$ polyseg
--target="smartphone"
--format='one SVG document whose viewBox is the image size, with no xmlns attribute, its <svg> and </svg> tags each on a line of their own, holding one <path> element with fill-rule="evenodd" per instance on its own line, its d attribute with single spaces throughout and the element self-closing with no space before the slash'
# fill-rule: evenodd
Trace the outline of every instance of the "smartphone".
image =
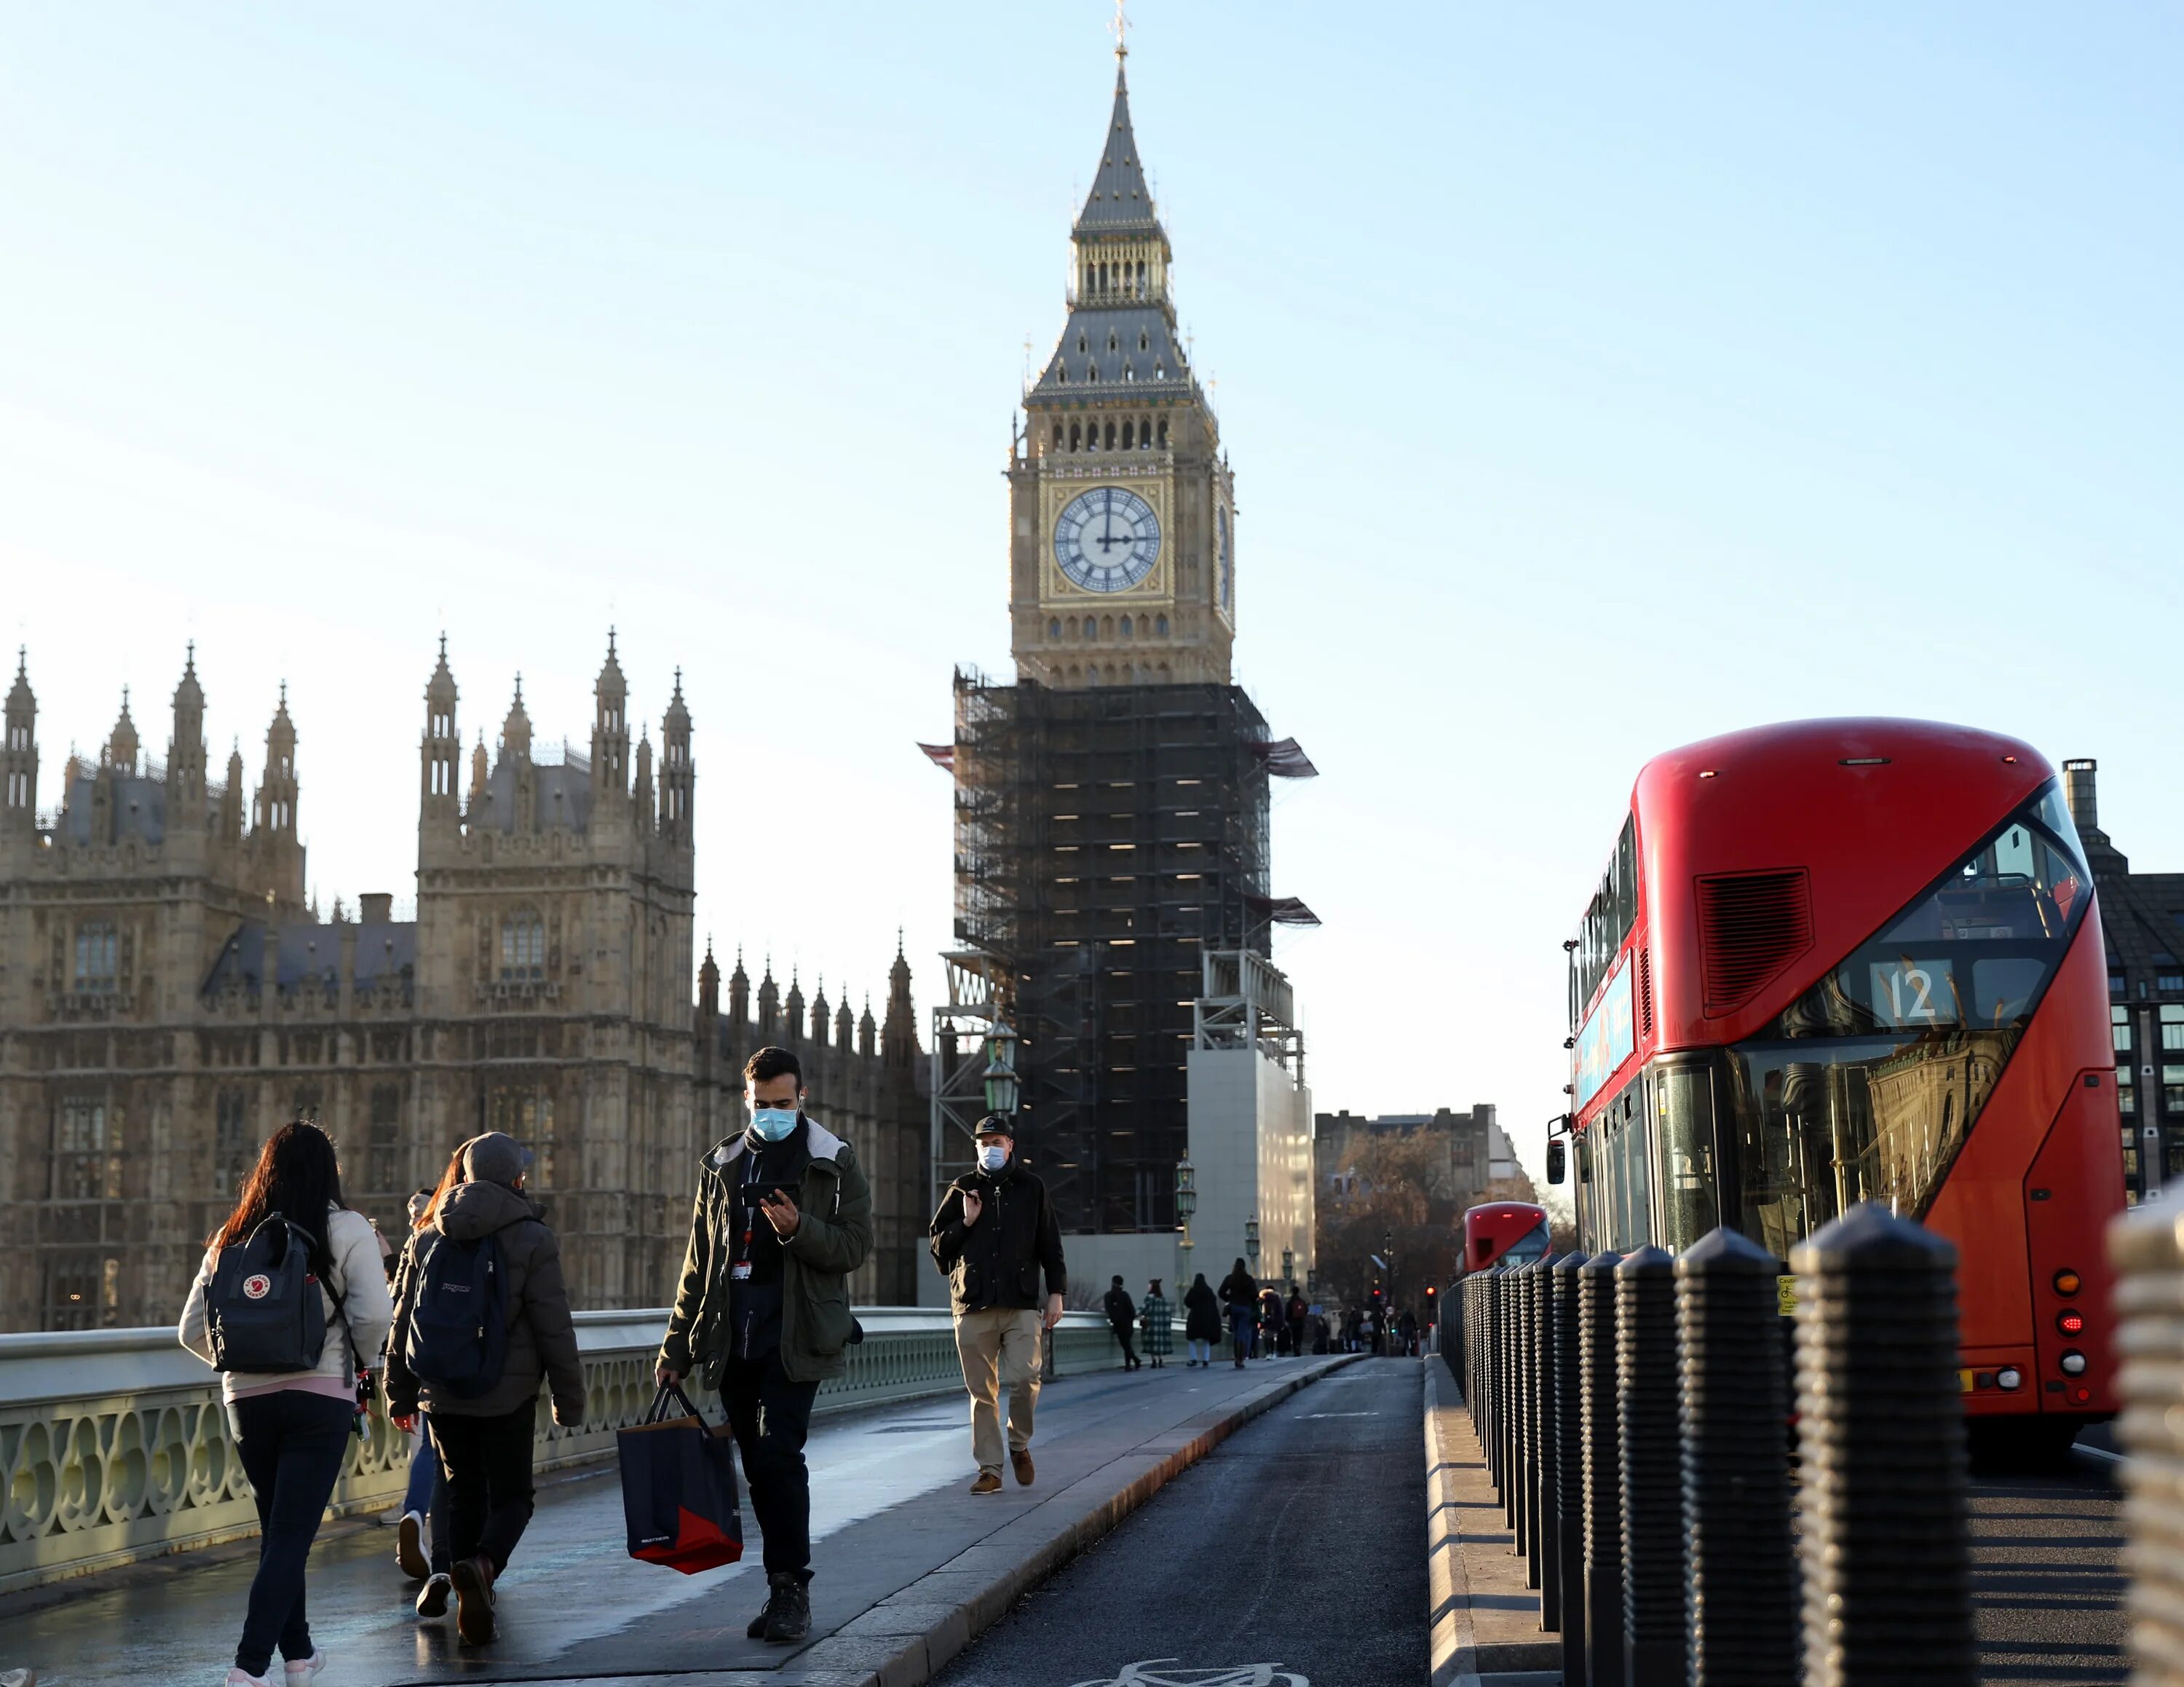
<svg viewBox="0 0 2184 1687">
<path fill-rule="evenodd" d="M 767 1196 L 779 1194 L 778 1183 L 765 1182 L 746 1182 L 740 1185 L 738 1199 L 740 1205 L 751 1208 L 758 1207 Z"/>
</svg>

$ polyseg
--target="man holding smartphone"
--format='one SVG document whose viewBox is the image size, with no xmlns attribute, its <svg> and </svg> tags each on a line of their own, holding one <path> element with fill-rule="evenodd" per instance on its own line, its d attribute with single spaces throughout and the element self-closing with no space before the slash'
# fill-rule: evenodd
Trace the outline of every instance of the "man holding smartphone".
<svg viewBox="0 0 2184 1687">
<path fill-rule="evenodd" d="M 1030 1445 L 1040 1378 L 1040 1336 L 1061 1318 L 1067 1281 L 1061 1234 L 1051 1202 L 1041 1181 L 1016 1162 L 1014 1121 L 996 1112 L 981 1119 L 977 1127 L 978 1169 L 952 1182 L 930 1227 L 932 1256 L 950 1278 L 956 1339 L 972 1409 L 973 1451 L 980 1472 L 969 1491 L 983 1495 L 1000 1492 L 1003 1448 L 998 1394 L 1007 1390 L 1007 1455 L 1019 1485 L 1029 1486 L 1035 1475 Z"/>
<path fill-rule="evenodd" d="M 751 1638 L 786 1644 L 804 1640 L 810 1630 L 809 1473 L 803 1452 L 818 1384 L 846 1370 L 844 1350 L 856 1337 L 845 1280 L 868 1256 L 873 1240 L 869 1187 L 850 1147 L 804 1115 L 801 1066 L 794 1052 L 770 1046 L 756 1052 L 744 1067 L 749 1124 L 710 1151 L 702 1164 L 684 1269 L 655 1371 L 660 1384 L 678 1383 L 697 1367 L 705 1384 L 719 1389 L 741 1454 L 753 1513 L 762 1534 L 769 1601 L 746 1630 Z"/>
</svg>

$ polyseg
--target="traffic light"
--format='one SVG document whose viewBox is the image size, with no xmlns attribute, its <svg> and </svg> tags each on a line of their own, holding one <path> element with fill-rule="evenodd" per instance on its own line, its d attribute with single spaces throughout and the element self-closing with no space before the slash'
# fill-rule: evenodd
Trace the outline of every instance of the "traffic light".
<svg viewBox="0 0 2184 1687">
<path fill-rule="evenodd" d="M 1437 1289 L 1429 1283 L 1424 1289 L 1424 1296 L 1428 1310 L 1429 1314 L 1437 1304 Z"/>
</svg>

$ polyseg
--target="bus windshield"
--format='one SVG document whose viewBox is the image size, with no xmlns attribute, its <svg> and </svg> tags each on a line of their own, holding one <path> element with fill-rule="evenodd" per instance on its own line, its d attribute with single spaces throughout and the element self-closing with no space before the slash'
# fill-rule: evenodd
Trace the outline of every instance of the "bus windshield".
<svg viewBox="0 0 2184 1687">
<path fill-rule="evenodd" d="M 1878 1200 L 1906 1216 L 1922 1217 L 2002 1072 L 2092 901 L 2079 840 L 2057 787 L 2051 785 L 1757 1035 L 1725 1052 L 1713 1073 L 1719 1139 L 1735 1171 L 1741 1229 L 1779 1256 L 1859 1200 Z"/>
</svg>

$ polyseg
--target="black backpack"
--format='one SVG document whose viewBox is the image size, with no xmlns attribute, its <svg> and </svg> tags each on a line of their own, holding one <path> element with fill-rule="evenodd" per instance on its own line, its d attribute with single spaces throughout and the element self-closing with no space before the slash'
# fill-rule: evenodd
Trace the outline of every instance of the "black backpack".
<svg viewBox="0 0 2184 1687">
<path fill-rule="evenodd" d="M 311 1238 L 304 1229 L 276 1212 L 261 1221 L 245 1242 L 221 1248 L 206 1294 L 207 1323 L 217 1370 L 235 1372 L 291 1372 L 313 1370 L 320 1362 L 326 1335 L 326 1316 L 318 1278 L 310 1267 Z"/>
<path fill-rule="evenodd" d="M 455 1398 L 476 1398 L 491 1391 L 503 1378 L 507 1349 L 507 1291 L 504 1264 L 497 1237 L 490 1234 L 474 1240 L 461 1240 L 437 1233 L 421 1263 L 421 1278 L 410 1311 L 404 1347 L 404 1363 L 417 1378 Z"/>
</svg>

